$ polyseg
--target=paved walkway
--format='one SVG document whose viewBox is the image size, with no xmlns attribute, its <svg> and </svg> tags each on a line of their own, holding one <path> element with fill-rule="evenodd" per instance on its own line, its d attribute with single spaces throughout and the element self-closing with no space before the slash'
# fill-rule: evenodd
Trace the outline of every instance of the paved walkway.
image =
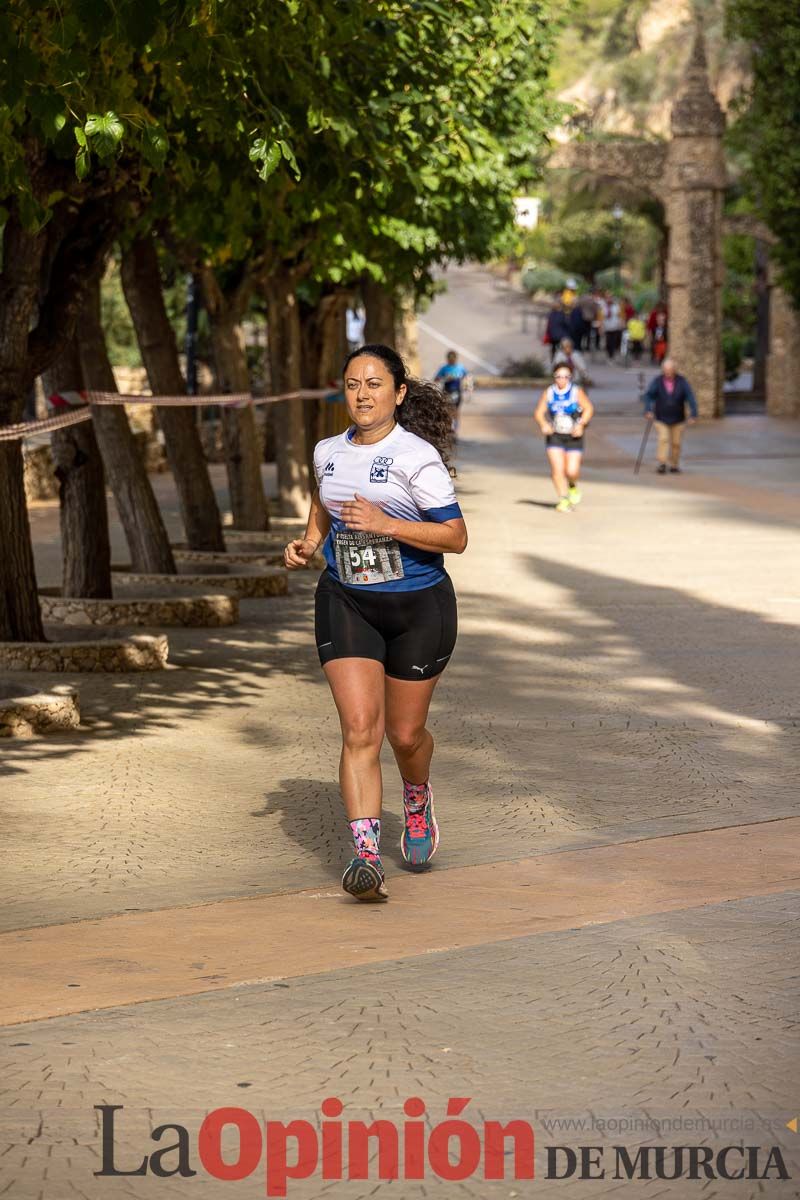
<svg viewBox="0 0 800 1200">
<path fill-rule="evenodd" d="M 338 728 L 310 638 L 313 578 L 296 579 L 290 598 L 243 602 L 241 624 L 228 630 L 170 632 L 172 668 L 153 675 L 82 680 L 82 734 L 5 746 L 2 760 L 3 1082 L 0 1196 L 35 1198 L 263 1195 L 262 1171 L 238 1183 L 210 1179 L 191 1150 L 196 1177 L 95 1179 L 100 1162 L 97 1104 L 119 1104 L 118 1163 L 128 1171 L 156 1147 L 149 1130 L 175 1120 L 195 1133 L 207 1110 L 233 1104 L 270 1119 L 317 1118 L 325 1096 L 341 1097 L 347 1118 L 403 1121 L 402 1102 L 420 1095 L 435 1126 L 450 1096 L 472 1097 L 467 1119 L 528 1119 L 537 1133 L 537 1181 L 396 1182 L 398 1196 L 623 1195 L 635 1182 L 546 1179 L 546 1146 L 687 1144 L 780 1146 L 793 1180 L 738 1181 L 737 1197 L 799 1196 L 800 1136 L 785 1126 L 797 1114 L 796 919 L 800 906 L 797 676 L 800 425 L 747 415 L 690 430 L 682 477 L 631 473 L 641 434 L 634 374 L 599 367 L 582 507 L 558 516 L 525 391 L 477 393 L 463 417 L 458 487 L 472 537 L 468 553 L 451 563 L 460 601 L 460 644 L 434 700 L 437 802 L 444 838 L 434 871 L 417 877 L 400 869 L 397 777 L 387 757 L 385 839 L 392 897 L 388 907 L 357 907 L 338 893 L 338 878 L 347 845 L 335 783 Z M 428 328 L 469 341 L 490 283 L 478 275 L 425 316 Z M 45 506 L 33 513 L 42 582 L 58 578 L 57 512 Z M 372 1180 L 290 1182 L 289 1196 L 371 1197 L 379 1186 Z M 730 1182 L 654 1182 L 647 1195 L 728 1197 Z M 473 349 L 488 361 L 502 337 L 500 303 Z M 175 509 L 168 478 L 157 480 L 166 509 Z"/>
</svg>

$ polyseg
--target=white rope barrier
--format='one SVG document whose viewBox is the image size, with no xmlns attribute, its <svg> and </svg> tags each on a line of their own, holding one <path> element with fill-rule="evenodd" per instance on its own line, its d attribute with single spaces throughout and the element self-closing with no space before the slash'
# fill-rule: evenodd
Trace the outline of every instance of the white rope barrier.
<svg viewBox="0 0 800 1200">
<path fill-rule="evenodd" d="M 123 395 L 116 393 L 90 391 L 79 394 L 82 404 L 69 411 L 43 420 L 0 426 L 0 441 L 21 440 L 37 434 L 44 434 L 88 420 L 92 418 L 91 405 L 145 405 L 171 407 L 204 406 L 235 407 L 259 406 L 297 399 L 322 399 L 335 396 L 334 386 L 327 389 L 302 389 L 277 395 L 254 397 L 248 393 L 192 396 L 188 395 L 165 396 Z"/>
</svg>

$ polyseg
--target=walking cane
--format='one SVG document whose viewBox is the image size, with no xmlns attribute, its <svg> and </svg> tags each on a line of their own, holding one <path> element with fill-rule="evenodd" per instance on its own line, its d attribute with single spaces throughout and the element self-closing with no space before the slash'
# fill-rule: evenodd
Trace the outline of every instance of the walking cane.
<svg viewBox="0 0 800 1200">
<path fill-rule="evenodd" d="M 637 475 L 640 469 L 649 435 L 653 424 L 653 420 L 646 420 L 646 425 L 633 473 Z M 639 371 L 638 378 L 638 383 L 639 399 L 641 403 L 644 392 L 644 373 Z"/>
<path fill-rule="evenodd" d="M 646 420 L 646 425 L 639 452 L 635 465 L 634 470 L 635 475 L 639 473 L 640 468 L 643 458 L 647 441 L 653 424 L 653 420 Z"/>
</svg>

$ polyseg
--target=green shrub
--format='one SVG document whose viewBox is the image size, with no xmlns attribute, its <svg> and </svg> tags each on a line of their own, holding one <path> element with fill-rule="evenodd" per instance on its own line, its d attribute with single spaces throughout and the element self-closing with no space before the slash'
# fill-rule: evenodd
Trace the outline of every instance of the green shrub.
<svg viewBox="0 0 800 1200">
<path fill-rule="evenodd" d="M 521 281 L 524 289 L 532 295 L 538 292 L 554 293 L 563 289 L 567 278 L 566 272 L 554 267 L 543 267 L 528 267 L 522 272 Z"/>
<path fill-rule="evenodd" d="M 729 381 L 735 380 L 738 376 L 742 360 L 745 355 L 745 345 L 746 339 L 739 333 L 729 331 L 723 333 L 721 338 L 725 378 Z"/>
<path fill-rule="evenodd" d="M 648 313 L 655 307 L 659 300 L 659 293 L 657 288 L 650 284 L 644 284 L 633 289 L 631 297 L 631 301 L 636 310 L 640 312 L 643 310 Z"/>
<path fill-rule="evenodd" d="M 502 369 L 501 376 L 507 378 L 540 378 L 548 376 L 549 368 L 538 358 L 532 356 L 528 358 L 517 360 L 507 360 Z"/>
</svg>

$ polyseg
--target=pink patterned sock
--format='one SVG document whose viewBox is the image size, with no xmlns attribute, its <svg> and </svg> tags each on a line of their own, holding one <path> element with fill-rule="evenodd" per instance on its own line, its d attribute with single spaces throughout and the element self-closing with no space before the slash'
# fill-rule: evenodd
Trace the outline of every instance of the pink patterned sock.
<svg viewBox="0 0 800 1200">
<path fill-rule="evenodd" d="M 379 818 L 359 818 L 348 822 L 353 836 L 357 857 L 380 862 L 380 853 L 379 848 L 381 823 Z"/>
<path fill-rule="evenodd" d="M 403 779 L 404 789 L 403 799 L 406 812 L 411 813 L 421 812 L 424 808 L 429 798 L 429 788 L 428 781 L 422 784 L 413 784 Z"/>
</svg>

